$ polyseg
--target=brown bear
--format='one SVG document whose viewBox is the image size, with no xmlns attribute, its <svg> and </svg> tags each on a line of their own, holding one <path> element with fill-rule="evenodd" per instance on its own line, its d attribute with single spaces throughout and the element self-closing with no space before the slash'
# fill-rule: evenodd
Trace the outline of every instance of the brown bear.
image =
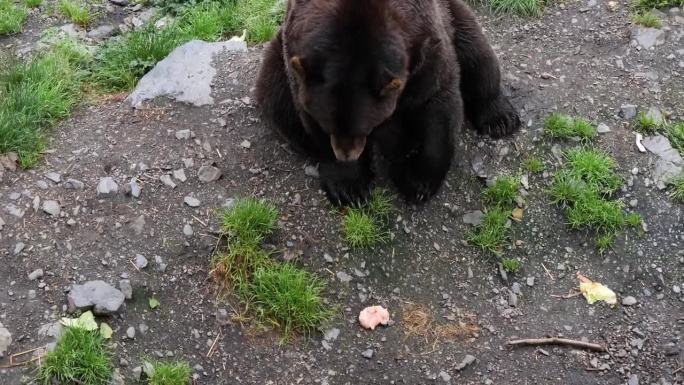
<svg viewBox="0 0 684 385">
<path fill-rule="evenodd" d="M 477 132 L 496 138 L 516 131 L 521 124 L 518 114 L 501 90 L 498 60 L 471 11 L 461 0 L 288 0 L 284 23 L 266 49 L 257 79 L 256 98 L 264 116 L 292 146 L 319 162 L 321 187 L 334 204 L 342 205 L 364 202 L 368 197 L 373 176 L 371 165 L 374 151 L 386 162 L 390 178 L 408 202 L 424 202 L 438 191 L 450 167 L 454 153 L 454 137 L 463 125 L 464 115 Z"/>
</svg>

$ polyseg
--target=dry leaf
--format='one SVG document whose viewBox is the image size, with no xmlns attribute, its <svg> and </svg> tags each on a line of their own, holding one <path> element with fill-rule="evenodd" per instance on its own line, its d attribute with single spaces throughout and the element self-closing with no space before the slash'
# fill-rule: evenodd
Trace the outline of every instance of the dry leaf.
<svg viewBox="0 0 684 385">
<path fill-rule="evenodd" d="M 100 325 L 99 331 L 101 336 L 105 339 L 109 339 L 112 337 L 113 331 L 110 326 L 106 323 L 102 322 Z"/>
<path fill-rule="evenodd" d="M 580 290 L 589 304 L 593 304 L 598 301 L 603 301 L 612 306 L 618 303 L 616 295 L 612 290 L 600 283 L 591 281 L 590 279 L 577 272 L 577 276 L 580 281 Z"/>
<path fill-rule="evenodd" d="M 86 311 L 77 318 L 67 318 L 65 317 L 60 320 L 61 324 L 67 327 L 71 327 L 80 328 L 87 330 L 97 330 L 98 326 L 91 311 Z"/>
<path fill-rule="evenodd" d="M 523 209 L 519 208 L 515 208 L 512 212 L 512 219 L 518 222 L 520 222 L 523 218 Z"/>
</svg>

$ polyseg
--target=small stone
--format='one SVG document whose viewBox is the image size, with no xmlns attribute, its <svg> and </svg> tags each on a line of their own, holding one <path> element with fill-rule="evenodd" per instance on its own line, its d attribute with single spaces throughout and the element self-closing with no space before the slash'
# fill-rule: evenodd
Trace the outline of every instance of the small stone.
<svg viewBox="0 0 684 385">
<path fill-rule="evenodd" d="M 476 361 L 476 359 L 474 356 L 467 354 L 464 358 L 455 368 L 457 371 L 461 371 Z"/>
<path fill-rule="evenodd" d="M 623 119 L 630 119 L 635 117 L 637 113 L 637 106 L 632 104 L 625 104 L 620 107 L 620 114 Z"/>
<path fill-rule="evenodd" d="M 40 181 L 36 181 L 36 185 L 39 189 L 44 190 L 48 189 L 49 187 L 47 183 L 43 180 L 38 180 Z"/>
<path fill-rule="evenodd" d="M 157 255 L 157 256 L 154 257 L 155 261 L 155 270 L 160 273 L 164 273 L 167 267 L 167 264 L 163 261 L 162 257 Z"/>
<path fill-rule="evenodd" d="M 628 385 L 639 385 L 639 380 L 637 375 L 635 374 L 631 374 L 628 380 Z"/>
<path fill-rule="evenodd" d="M 84 183 L 76 179 L 68 178 L 64 184 L 65 189 L 70 189 L 81 190 L 85 188 Z"/>
<path fill-rule="evenodd" d="M 2 323 L 0 323 L 0 357 L 4 357 L 5 353 L 7 352 L 12 342 L 12 338 L 11 334 L 8 329 L 4 327 Z"/>
<path fill-rule="evenodd" d="M 148 261 L 147 260 L 144 256 L 140 254 L 136 254 L 135 259 L 135 266 L 139 269 L 143 269 L 148 265 Z"/>
<path fill-rule="evenodd" d="M 534 286 L 535 282 L 535 277 L 528 277 L 526 280 L 526 284 L 531 287 Z"/>
<path fill-rule="evenodd" d="M 514 282 L 511 287 L 512 292 L 516 294 L 516 295 L 520 295 L 521 293 L 521 287 L 519 283 L 518 282 Z"/>
<path fill-rule="evenodd" d="M 188 129 L 183 129 L 185 130 L 180 130 L 176 131 L 175 136 L 177 139 L 182 140 L 186 140 L 191 138 L 191 131 Z"/>
<path fill-rule="evenodd" d="M 317 167 L 309 165 L 306 165 L 304 169 L 305 175 L 310 177 L 317 178 L 319 177 L 319 171 Z"/>
<path fill-rule="evenodd" d="M 173 170 L 173 177 L 181 182 L 185 182 L 187 179 L 184 169 Z"/>
<path fill-rule="evenodd" d="M 627 296 L 622 299 L 622 304 L 625 306 L 632 306 L 636 304 L 637 302 L 636 298 L 635 298 L 632 296 Z"/>
<path fill-rule="evenodd" d="M 251 148 L 251 143 L 247 140 L 243 140 L 240 144 L 240 146 L 247 149 Z"/>
<path fill-rule="evenodd" d="M 138 330 L 139 330 L 141 334 L 145 335 L 149 329 L 149 327 L 144 323 L 140 323 L 138 326 Z"/>
<path fill-rule="evenodd" d="M 37 297 L 36 290 L 29 290 L 28 293 L 28 298 L 31 299 L 35 299 Z"/>
<path fill-rule="evenodd" d="M 680 294 L 681 292 L 681 287 L 677 285 L 675 285 L 674 287 L 673 285 L 672 291 L 676 294 Z"/>
<path fill-rule="evenodd" d="M 443 381 L 448 383 L 451 379 L 451 376 L 447 373 L 444 371 L 440 371 L 439 376 Z"/>
<path fill-rule="evenodd" d="M 220 325 L 226 325 L 230 324 L 230 318 L 229 314 L 227 310 L 223 308 L 218 308 L 220 309 L 217 309 L 216 317 L 217 321 Z"/>
<path fill-rule="evenodd" d="M 29 274 L 28 273 L 28 278 L 30 281 L 34 281 L 39 279 L 43 277 L 44 273 L 43 269 L 37 269 L 35 270 Z"/>
<path fill-rule="evenodd" d="M 93 308 L 93 313 L 97 315 L 107 315 L 118 312 L 123 304 L 125 298 L 123 293 L 105 282 L 100 280 L 86 282 L 81 285 L 73 285 L 68 295 L 68 299 L 70 311 L 80 310 L 83 311 Z"/>
<path fill-rule="evenodd" d="M 200 205 L 200 201 L 196 198 L 190 196 L 186 196 L 184 199 L 184 203 L 189 206 L 192 207 L 197 207 Z"/>
<path fill-rule="evenodd" d="M 222 176 L 222 171 L 216 167 L 207 165 L 201 167 L 198 171 L 198 178 L 201 182 L 206 183 L 212 182 L 217 180 Z"/>
<path fill-rule="evenodd" d="M 166 174 L 159 176 L 160 181 L 165 185 L 173 189 L 174 188 L 177 186 L 173 181 L 170 175 Z"/>
<path fill-rule="evenodd" d="M 59 173 L 55 172 L 47 172 L 45 175 L 45 177 L 55 183 L 57 183 L 61 182 L 61 176 Z"/>
<path fill-rule="evenodd" d="M 517 307 L 518 301 L 518 296 L 512 291 L 509 292 L 508 303 L 510 307 Z"/>
<path fill-rule="evenodd" d="M 464 215 L 463 215 L 462 219 L 465 224 L 469 224 L 473 226 L 479 226 L 483 221 L 484 214 L 482 211 L 478 210 L 474 210 L 469 212 Z"/>
<path fill-rule="evenodd" d="M 47 200 L 43 202 L 42 209 L 43 211 L 52 216 L 59 216 L 59 215 L 61 211 L 61 207 L 57 201 L 53 200 Z"/>
<path fill-rule="evenodd" d="M 132 196 L 136 198 L 139 198 L 141 194 L 141 188 L 138 184 L 136 178 L 132 178 L 129 183 L 131 197 Z"/>
<path fill-rule="evenodd" d="M 327 341 L 333 341 L 337 339 L 340 333 L 340 329 L 336 328 L 332 328 L 324 332 L 324 339 Z"/>
<path fill-rule="evenodd" d="M 119 33 L 119 29 L 113 25 L 102 25 L 91 30 L 87 33 L 87 37 L 94 40 L 99 41 L 104 40 L 110 37 L 114 36 Z M 128 1 L 126 0 L 109 0 L 113 2 L 116 1 Z"/>
<path fill-rule="evenodd" d="M 15 244 L 15 249 L 14 247 L 13 255 L 17 255 L 21 253 L 24 249 L 25 248 L 25 244 L 23 242 L 19 242 Z"/>
<path fill-rule="evenodd" d="M 97 194 L 100 195 L 107 196 L 116 194 L 118 191 L 118 186 L 112 177 L 105 177 L 100 179 L 100 181 L 97 186 Z"/>
<path fill-rule="evenodd" d="M 131 228 L 132 228 L 136 235 L 140 235 L 144 229 L 145 223 L 146 225 L 145 215 L 141 215 L 135 219 L 131 224 Z"/>
<path fill-rule="evenodd" d="M 643 27 L 637 27 L 632 29 L 631 34 L 631 38 L 640 46 L 645 49 L 649 49 L 656 46 L 661 45 L 665 43 L 665 33 L 663 30 L 655 28 Z"/>
<path fill-rule="evenodd" d="M 109 0 L 111 3 L 120 6 L 125 6 L 129 4 L 129 1 L 127 0 Z"/>
<path fill-rule="evenodd" d="M 135 337 L 135 332 L 136 334 L 135 328 L 131 326 L 127 329 L 126 334 L 129 339 L 134 339 Z"/>
<path fill-rule="evenodd" d="M 365 358 L 367 359 L 371 359 L 372 358 L 374 354 L 374 350 L 372 349 L 368 349 L 364 351 L 363 351 L 361 355 Z"/>
<path fill-rule="evenodd" d="M 192 236 L 194 232 L 192 226 L 189 224 L 185 224 L 183 228 L 183 233 L 186 237 L 190 237 Z"/>
<path fill-rule="evenodd" d="M 129 279 L 123 279 L 119 281 L 119 287 L 120 291 L 124 294 L 125 299 L 132 299 L 133 293 L 133 289 Z"/>
<path fill-rule="evenodd" d="M 344 283 L 346 283 L 350 282 L 353 278 L 353 277 L 343 271 L 339 271 L 336 275 L 339 280 Z"/>
<path fill-rule="evenodd" d="M 139 366 L 132 369 L 132 379 L 137 382 L 139 382 L 141 378 L 142 374 L 142 368 L 143 367 Z"/>
</svg>

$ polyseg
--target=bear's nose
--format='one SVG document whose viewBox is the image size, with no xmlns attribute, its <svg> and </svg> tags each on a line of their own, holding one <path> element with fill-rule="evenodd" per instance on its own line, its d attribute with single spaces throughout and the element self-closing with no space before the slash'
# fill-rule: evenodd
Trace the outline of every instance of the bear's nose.
<svg viewBox="0 0 684 385">
<path fill-rule="evenodd" d="M 345 136 L 331 135 L 331 146 L 338 161 L 356 161 L 361 155 L 364 149 L 366 142 L 366 136 Z"/>
</svg>

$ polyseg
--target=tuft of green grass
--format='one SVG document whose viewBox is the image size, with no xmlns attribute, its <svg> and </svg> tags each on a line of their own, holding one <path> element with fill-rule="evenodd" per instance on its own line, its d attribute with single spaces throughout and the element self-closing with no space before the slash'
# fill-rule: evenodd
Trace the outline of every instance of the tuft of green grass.
<svg viewBox="0 0 684 385">
<path fill-rule="evenodd" d="M 190 383 L 190 379 L 192 372 L 191 368 L 187 362 L 166 362 L 157 361 L 148 364 L 151 369 L 148 374 L 148 385 L 187 385 Z"/>
<path fill-rule="evenodd" d="M 525 171 L 532 173 L 539 173 L 545 170 L 545 166 L 544 161 L 540 159 L 535 157 L 528 157 L 523 160 L 522 166 Z"/>
<path fill-rule="evenodd" d="M 309 333 L 332 316 L 331 308 L 324 303 L 322 294 L 324 289 L 324 283 L 309 273 L 289 263 L 283 263 L 258 268 L 254 273 L 251 281 L 248 285 L 246 295 L 259 320 L 270 323 L 283 330 L 286 338 L 297 332 Z"/>
<path fill-rule="evenodd" d="M 482 224 L 478 226 L 475 232 L 470 233 L 468 237 L 468 241 L 484 250 L 498 254 L 506 242 L 508 235 L 507 236 L 508 222 L 512 211 L 499 207 L 494 207 L 487 210 L 484 216 Z"/>
<path fill-rule="evenodd" d="M 677 149 L 684 157 L 684 122 L 678 122 L 673 124 L 668 125 L 665 131 L 665 134 L 668 138 L 673 148 Z"/>
<path fill-rule="evenodd" d="M 280 24 L 284 17 L 286 2 L 275 0 L 243 0 L 241 1 L 231 1 L 224 5 L 225 9 L 223 20 L 227 31 L 238 34 L 242 31 L 246 29 L 246 41 L 253 43 L 257 43 L 266 41 L 272 38 L 278 30 Z"/>
<path fill-rule="evenodd" d="M 366 206 L 367 211 L 372 215 L 385 221 L 395 212 L 395 208 L 393 202 L 394 197 L 388 190 L 380 188 L 373 188 L 370 198 Z"/>
<path fill-rule="evenodd" d="M 242 243 L 252 245 L 256 245 L 265 237 L 269 235 L 275 230 L 278 214 L 278 210 L 273 204 L 253 198 L 242 198 L 237 200 L 231 208 L 224 211 L 222 217 L 222 232 L 235 237 Z"/>
<path fill-rule="evenodd" d="M 604 253 L 607 250 L 613 246 L 616 235 L 615 232 L 605 232 L 605 233 L 598 235 L 595 241 L 596 246 L 600 253 Z"/>
<path fill-rule="evenodd" d="M 41 385 L 62 384 L 73 384 L 104 385 L 108 384 L 112 373 L 111 354 L 98 330 L 92 331 L 71 327 L 64 330 L 54 350 L 46 355 L 39 367 L 36 382 Z"/>
<path fill-rule="evenodd" d="M 371 247 L 386 241 L 386 237 L 381 228 L 381 223 L 372 215 L 363 209 L 359 208 L 349 208 L 343 219 L 343 232 L 348 243 L 355 248 L 362 248 Z"/>
<path fill-rule="evenodd" d="M 586 141 L 595 138 L 598 134 L 597 130 L 591 123 L 584 119 L 559 113 L 553 113 L 546 120 L 544 126 L 545 133 L 551 137 L 565 139 L 576 137 Z"/>
<path fill-rule="evenodd" d="M 652 115 L 642 111 L 638 113 L 636 124 L 636 131 L 647 134 L 652 134 L 658 131 L 662 126 L 662 122 L 660 122 Z"/>
<path fill-rule="evenodd" d="M 594 191 L 588 190 L 582 194 L 580 198 L 572 205 L 566 208 L 566 213 L 570 227 L 574 229 L 591 228 L 606 231 L 616 231 L 622 228 L 625 224 L 624 204 L 620 201 L 612 201 L 603 199 Z"/>
<path fill-rule="evenodd" d="M 636 0 L 633 2 L 633 6 L 638 9 L 646 10 L 659 9 L 676 6 L 680 7 L 684 7 L 684 0 Z"/>
<path fill-rule="evenodd" d="M 73 0 L 61 0 L 59 4 L 58 9 L 62 15 L 69 19 L 72 22 L 83 27 L 87 27 L 92 21 L 92 10 L 90 6 L 86 3 L 79 3 Z"/>
<path fill-rule="evenodd" d="M 28 13 L 25 7 L 18 5 L 12 0 L 0 0 L 0 35 L 19 33 L 27 17 Z"/>
<path fill-rule="evenodd" d="M 220 279 L 225 287 L 234 290 L 238 290 L 246 284 L 250 279 L 254 271 L 258 268 L 266 266 L 272 262 L 270 255 L 257 244 L 248 242 L 243 242 L 237 239 L 228 242 L 227 250 L 215 254 L 212 263 L 214 275 Z"/>
<path fill-rule="evenodd" d="M 501 263 L 504 270 L 509 273 L 515 273 L 519 271 L 522 266 L 522 264 L 518 259 L 514 258 L 502 258 Z"/>
<path fill-rule="evenodd" d="M 500 207 L 507 207 L 515 204 L 518 193 L 521 183 L 519 178 L 508 175 L 504 175 L 497 177 L 493 185 L 487 188 L 484 192 L 485 201 L 490 204 Z"/>
<path fill-rule="evenodd" d="M 43 0 L 24 0 L 27 7 L 32 8 L 34 8 L 38 7 L 42 4 Z"/>
<path fill-rule="evenodd" d="M 540 16 L 546 3 L 546 0 L 490 0 L 490 6 L 494 13 L 499 14 L 513 14 L 521 16 Z"/>
<path fill-rule="evenodd" d="M 670 197 L 684 203 L 684 175 L 682 175 L 673 182 L 671 190 L 669 193 Z"/>
<path fill-rule="evenodd" d="M 83 79 L 81 69 L 89 60 L 89 53 L 80 49 L 79 44 L 65 39 L 50 50 L 35 57 L 27 63 L 22 63 L 12 57 L 0 57 L 0 153 L 12 151 L 18 154 L 21 167 L 27 168 L 35 164 L 44 148 L 46 141 L 46 130 L 69 114 L 71 107 L 78 101 L 80 94 L 80 86 Z"/>
<path fill-rule="evenodd" d="M 609 155 L 598 149 L 575 148 L 570 150 L 566 154 L 566 158 L 571 171 L 571 175 L 586 182 L 590 188 L 594 188 L 602 194 L 612 194 L 622 186 L 623 182 L 622 178 L 615 173 L 616 163 Z"/>
<path fill-rule="evenodd" d="M 651 11 L 647 11 L 645 12 L 640 12 L 632 14 L 631 19 L 633 23 L 646 27 L 653 28 L 661 28 L 662 24 L 661 20 Z"/>
</svg>

